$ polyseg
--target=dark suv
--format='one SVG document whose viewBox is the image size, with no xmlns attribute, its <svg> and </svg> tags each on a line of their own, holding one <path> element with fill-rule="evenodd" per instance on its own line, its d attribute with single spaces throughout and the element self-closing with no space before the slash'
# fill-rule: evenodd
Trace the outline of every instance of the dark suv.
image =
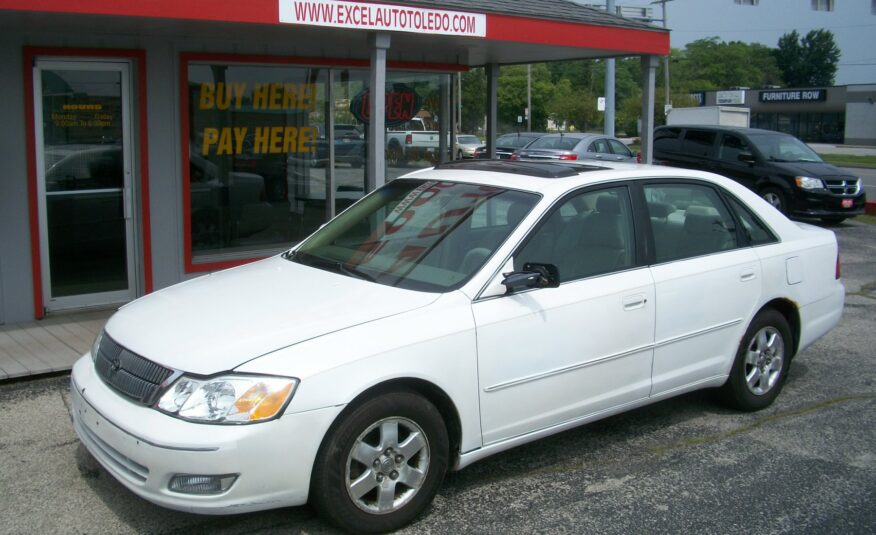
<svg viewBox="0 0 876 535">
<path fill-rule="evenodd" d="M 826 163 L 808 146 L 793 136 L 775 131 L 737 127 L 672 125 L 656 128 L 654 136 L 654 163 L 709 171 L 729 177 L 758 193 L 777 209 L 789 216 L 822 218 L 825 222 L 838 223 L 849 217 L 864 213 L 866 200 L 861 180 L 847 171 Z"/>
</svg>

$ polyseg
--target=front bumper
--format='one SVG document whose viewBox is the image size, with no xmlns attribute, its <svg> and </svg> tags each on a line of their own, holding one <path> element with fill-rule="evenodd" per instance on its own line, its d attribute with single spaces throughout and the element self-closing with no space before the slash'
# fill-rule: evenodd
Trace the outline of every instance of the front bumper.
<svg viewBox="0 0 876 535">
<path fill-rule="evenodd" d="M 86 355 L 74 365 L 71 380 L 72 413 L 74 428 L 81 441 L 102 466 L 131 491 L 150 502 L 173 509 L 202 514 L 230 514 L 304 504 L 307 500 L 312 466 L 324 434 L 343 407 L 332 407 L 301 413 L 286 412 L 280 419 L 249 425 L 212 425 L 187 422 L 131 402 L 115 393 L 96 376 L 90 356 Z M 169 483 L 176 474 L 214 475 L 237 474 L 237 480 L 226 492 L 213 495 L 195 495 L 169 491 Z"/>
<path fill-rule="evenodd" d="M 798 191 L 790 211 L 792 215 L 804 217 L 852 217 L 865 214 L 866 197 L 863 192 L 855 197 L 841 196 L 828 193 Z M 843 201 L 847 201 L 848 206 L 843 206 Z"/>
</svg>

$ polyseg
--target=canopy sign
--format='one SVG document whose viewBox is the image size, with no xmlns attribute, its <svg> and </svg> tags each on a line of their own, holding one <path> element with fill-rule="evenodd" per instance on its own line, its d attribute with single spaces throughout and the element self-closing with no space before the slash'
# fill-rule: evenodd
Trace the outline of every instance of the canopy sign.
<svg viewBox="0 0 876 535">
<path fill-rule="evenodd" d="M 284 23 L 356 29 L 478 37 L 486 37 L 486 15 L 482 14 L 404 6 L 330 0 L 279 0 L 279 20 Z"/>
</svg>

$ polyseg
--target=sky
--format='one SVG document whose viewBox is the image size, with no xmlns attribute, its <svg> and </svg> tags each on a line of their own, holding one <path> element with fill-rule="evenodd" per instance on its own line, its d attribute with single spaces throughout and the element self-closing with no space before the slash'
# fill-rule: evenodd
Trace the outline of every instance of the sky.
<svg viewBox="0 0 876 535">
<path fill-rule="evenodd" d="M 802 36 L 812 29 L 824 28 L 833 32 L 841 53 L 835 85 L 860 84 L 876 84 L 876 0 L 834 0 L 835 10 L 831 12 L 813 11 L 812 0 L 759 0 L 757 6 L 738 5 L 732 0 L 670 0 L 667 4 L 668 26 L 671 30 L 671 48 L 683 48 L 687 43 L 700 39 L 716 36 L 725 41 L 739 41 L 762 44 L 775 48 L 781 35 L 796 29 Z M 616 6 L 652 7 L 654 18 L 662 18 L 661 6 L 651 0 L 615 0 Z M 586 3 L 598 4 L 600 0 L 590 0 Z M 655 25 L 662 25 L 662 21 L 656 21 Z"/>
</svg>

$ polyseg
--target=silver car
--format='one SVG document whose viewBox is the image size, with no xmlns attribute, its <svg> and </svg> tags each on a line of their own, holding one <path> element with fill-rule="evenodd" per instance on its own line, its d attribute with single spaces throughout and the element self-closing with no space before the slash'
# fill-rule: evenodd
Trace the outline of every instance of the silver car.
<svg viewBox="0 0 876 535">
<path fill-rule="evenodd" d="M 617 138 L 600 134 L 576 133 L 562 133 L 543 136 L 517 152 L 511 159 L 520 160 L 538 161 L 549 160 L 564 160 L 568 161 L 583 160 L 621 161 L 636 163 L 637 158 L 627 146 Z"/>
<path fill-rule="evenodd" d="M 456 138 L 458 147 L 457 152 L 457 159 L 470 158 L 474 158 L 475 149 L 476 149 L 484 144 L 477 136 L 471 135 L 460 135 Z"/>
</svg>

